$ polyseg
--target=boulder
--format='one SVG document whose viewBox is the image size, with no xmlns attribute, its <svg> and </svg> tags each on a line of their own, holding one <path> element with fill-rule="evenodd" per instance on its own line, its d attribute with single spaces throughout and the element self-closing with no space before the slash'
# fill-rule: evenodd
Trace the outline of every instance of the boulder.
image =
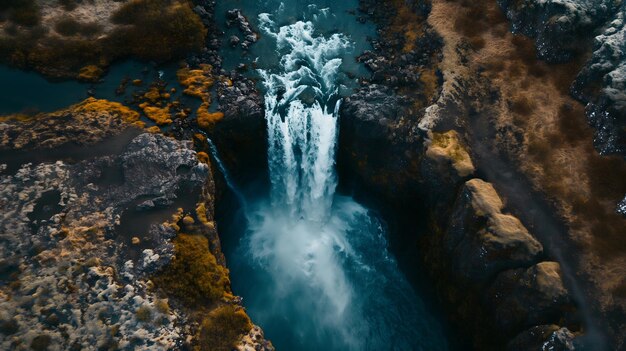
<svg viewBox="0 0 626 351">
<path fill-rule="evenodd" d="M 511 215 L 501 213 L 504 204 L 491 184 L 478 179 L 473 179 L 466 182 L 455 205 L 449 227 L 444 237 L 444 251 L 450 255 L 453 269 L 453 274 L 460 277 L 462 281 L 471 284 L 483 284 L 503 270 L 530 266 L 537 261 L 543 250 L 542 245 L 534 238 L 517 218 Z"/>
<path fill-rule="evenodd" d="M 572 306 L 569 294 L 563 284 L 560 266 L 557 262 L 541 262 L 527 269 L 517 269 L 509 270 L 499 274 L 485 296 L 485 306 L 490 306 L 495 323 L 508 333 L 513 333 L 529 327 L 560 322 L 568 314 L 567 312 Z"/>
</svg>

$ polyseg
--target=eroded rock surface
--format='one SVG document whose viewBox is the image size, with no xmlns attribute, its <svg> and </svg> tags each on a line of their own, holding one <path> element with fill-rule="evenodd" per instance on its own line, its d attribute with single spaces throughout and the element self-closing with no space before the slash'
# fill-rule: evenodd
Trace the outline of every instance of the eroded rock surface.
<svg viewBox="0 0 626 351">
<path fill-rule="evenodd" d="M 103 349 L 135 350 L 139 348 L 154 350 L 175 350 L 187 347 L 209 350 L 219 347 L 238 347 L 242 349 L 273 350 L 258 327 L 254 327 L 240 305 L 242 301 L 232 295 L 213 216 L 214 200 L 214 185 L 209 164 L 193 150 L 191 141 L 180 141 L 158 134 L 136 132 L 127 138 L 117 139 L 120 147 L 104 153 L 85 153 L 78 159 L 46 150 L 49 158 L 12 160 L 12 168 L 3 167 L 0 176 L 0 268 L 0 349 L 92 350 Z M 47 116 L 41 115 L 22 121 L 10 118 L 3 126 L 7 148 L 14 144 L 29 152 L 45 149 L 55 150 L 69 143 L 89 148 L 120 136 L 131 124 L 116 112 L 117 104 L 109 114 L 76 108 Z M 192 310 L 188 306 L 188 296 L 179 294 L 191 288 L 179 286 L 179 293 L 172 293 L 170 282 L 163 278 L 184 258 L 189 271 L 208 264 L 200 274 L 214 271 L 221 276 L 221 285 L 210 286 L 215 296 L 194 300 Z M 206 332 L 216 335 L 214 318 L 239 320 L 242 329 L 229 330 L 217 339 L 205 339 Z M 197 256 L 179 257 L 181 244 L 196 243 Z M 82 124 L 93 118 L 109 122 L 101 124 Z M 190 276 L 194 284 L 204 276 Z M 218 307 L 222 313 L 212 313 Z"/>
</svg>

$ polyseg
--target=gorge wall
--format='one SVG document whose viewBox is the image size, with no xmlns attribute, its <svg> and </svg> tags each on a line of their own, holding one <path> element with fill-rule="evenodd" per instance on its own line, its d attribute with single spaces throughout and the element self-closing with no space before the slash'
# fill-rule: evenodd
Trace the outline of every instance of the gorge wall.
<svg viewBox="0 0 626 351">
<path fill-rule="evenodd" d="M 408 276 L 414 262 L 425 268 L 441 303 L 460 336 L 477 350 L 622 349 L 626 335 L 626 248 L 622 237 L 626 231 L 625 94 L 624 2 L 575 0 L 549 1 L 361 0 L 355 20 L 376 23 L 378 30 L 371 49 L 356 59 L 369 71 L 352 94 L 341 101 L 337 161 L 340 191 L 371 199 L 394 227 L 390 245 Z M 220 51 L 224 44 L 247 52 L 260 36 L 240 9 L 215 15 L 215 1 L 130 1 L 131 5 L 101 0 L 87 3 L 66 2 L 65 8 L 41 6 L 30 19 L 19 16 L 31 7 L 10 8 L 0 23 L 0 53 L 2 61 L 52 76 L 97 81 L 115 59 L 131 56 L 158 61 L 185 58 L 176 74 L 180 85 L 173 89 L 163 81 L 124 80 L 117 89 L 137 88 L 123 104 L 91 98 L 55 113 L 22 114 L 0 117 L 1 249 L 0 274 L 0 344 L 5 348 L 116 348 L 240 350 L 273 350 L 244 311 L 245 302 L 233 295 L 213 211 L 229 188 L 209 157 L 213 142 L 227 168 L 240 185 L 256 178 L 268 183 L 267 133 L 263 96 L 242 65 L 227 72 Z M 163 45 L 151 45 L 160 25 L 169 21 L 186 25 L 168 27 Z M 149 38 L 140 45 L 119 45 L 121 30 L 131 31 L 133 39 Z M 237 34 L 225 39 L 217 23 L 219 15 Z M 141 12 L 147 33 L 123 13 Z M 84 24 L 71 33 L 64 30 L 73 21 Z M 87 29 L 96 20 L 103 25 Z"/>
</svg>

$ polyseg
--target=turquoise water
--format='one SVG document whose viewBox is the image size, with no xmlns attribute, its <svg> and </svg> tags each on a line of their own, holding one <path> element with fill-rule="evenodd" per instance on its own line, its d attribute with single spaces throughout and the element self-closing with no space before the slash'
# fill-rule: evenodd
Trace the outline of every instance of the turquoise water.
<svg viewBox="0 0 626 351">
<path fill-rule="evenodd" d="M 88 90 L 92 89 L 95 97 L 121 102 L 129 99 L 132 93 L 146 88 L 148 84 L 159 79 L 168 82 L 168 86 L 181 90 L 176 77 L 176 63 L 157 67 L 147 63 L 129 60 L 112 65 L 102 81 L 94 84 L 78 82 L 74 80 L 50 80 L 33 71 L 26 71 L 13 68 L 0 64 L 0 75 L 3 83 L 0 88 L 0 114 L 6 114 L 22 112 L 49 112 L 64 108 L 70 105 L 81 101 L 88 97 Z M 125 77 L 131 80 L 138 79 L 144 80 L 144 85 L 137 87 L 128 82 L 126 94 L 119 96 L 114 92 Z"/>
<path fill-rule="evenodd" d="M 249 2 L 223 1 L 218 9 L 218 16 L 239 4 L 262 37 L 245 58 L 257 69 L 249 74 L 256 78 L 264 94 L 268 140 L 270 187 L 269 195 L 250 195 L 240 200 L 243 206 L 239 214 L 229 213 L 233 223 L 222 221 L 220 227 L 235 294 L 241 295 L 252 319 L 261 326 L 278 350 L 448 350 L 448 341 L 439 319 L 402 273 L 388 247 L 385 223 L 375 214 L 351 198 L 336 193 L 335 151 L 337 147 L 339 108 L 342 96 L 355 86 L 355 76 L 366 74 L 355 61 L 355 57 L 369 46 L 365 37 L 374 33 L 373 27 L 359 24 L 351 13 L 356 7 L 357 1 L 319 1 L 314 6 L 304 1 L 280 1 Z M 239 62 L 243 51 L 224 47 L 226 62 Z"/>
</svg>

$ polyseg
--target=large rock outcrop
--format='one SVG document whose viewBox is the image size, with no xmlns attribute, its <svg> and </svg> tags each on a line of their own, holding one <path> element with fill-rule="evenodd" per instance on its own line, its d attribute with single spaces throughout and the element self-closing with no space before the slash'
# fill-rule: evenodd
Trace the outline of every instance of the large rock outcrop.
<svg viewBox="0 0 626 351">
<path fill-rule="evenodd" d="M 0 258 L 0 349 L 68 349 L 172 350 L 191 346 L 203 351 L 229 348 L 272 350 L 271 344 L 263 339 L 261 330 L 251 324 L 238 298 L 232 295 L 213 215 L 215 194 L 210 164 L 193 150 L 191 141 L 180 141 L 158 134 L 124 131 L 133 124 L 114 113 L 97 112 L 111 123 L 83 125 L 95 112 L 82 110 L 84 102 L 62 112 L 36 116 L 31 119 L 6 118 L 2 127 L 5 142 L 1 147 L 2 155 L 9 154 L 13 146 L 21 150 L 21 158 L 10 160 L 10 167 L 0 157 Z M 28 142 L 21 142 L 23 135 L 29 135 Z M 40 124 L 49 126 L 38 133 Z M 77 158 L 76 149 L 83 150 Z M 233 326 L 225 331 L 223 325 Z M 117 146 L 102 150 L 107 145 Z M 174 271 L 176 279 L 170 279 Z"/>
<path fill-rule="evenodd" d="M 458 198 L 451 216 L 448 229 L 443 239 L 445 254 L 451 257 L 451 267 L 458 283 L 468 282 L 472 284 L 481 284 L 487 282 L 494 277 L 497 273 L 507 269 L 526 267 L 536 262 L 542 253 L 543 247 L 528 231 L 516 217 L 501 212 L 504 206 L 501 200 L 492 185 L 479 179 L 473 179 L 465 183 Z"/>
</svg>

